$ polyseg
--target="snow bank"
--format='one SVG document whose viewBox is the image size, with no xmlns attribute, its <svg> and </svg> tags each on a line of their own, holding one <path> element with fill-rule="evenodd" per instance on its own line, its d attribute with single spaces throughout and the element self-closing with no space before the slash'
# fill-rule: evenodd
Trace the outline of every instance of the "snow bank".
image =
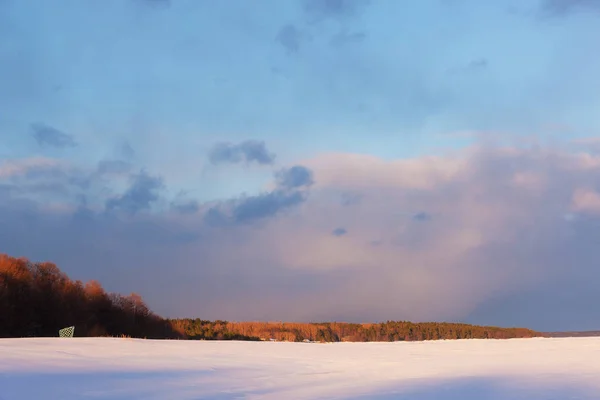
<svg viewBox="0 0 600 400">
<path fill-rule="evenodd" d="M 302 343 L 179 341 L 163 341 L 96 338 L 0 339 L 0 400 L 37 399 L 221 399 L 445 399 L 600 399 L 600 338 L 547 338 L 500 340 L 465 340 L 424 342 L 312 344 Z"/>
</svg>

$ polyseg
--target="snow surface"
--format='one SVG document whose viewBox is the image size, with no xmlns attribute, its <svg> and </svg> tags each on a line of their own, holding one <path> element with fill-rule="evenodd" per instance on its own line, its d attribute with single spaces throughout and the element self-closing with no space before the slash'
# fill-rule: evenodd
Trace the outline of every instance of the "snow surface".
<svg viewBox="0 0 600 400">
<path fill-rule="evenodd" d="M 500 340 L 467 340 L 422 342 L 317 344 L 303 343 L 185 341 L 165 341 L 95 338 L 35 338 L 31 339 L 0 339 L 0 400 L 35 399 L 163 399 L 172 400 L 199 399 L 367 399 L 381 400 L 394 399 L 561 399 L 600 399 L 600 338 L 547 338 Z"/>
</svg>

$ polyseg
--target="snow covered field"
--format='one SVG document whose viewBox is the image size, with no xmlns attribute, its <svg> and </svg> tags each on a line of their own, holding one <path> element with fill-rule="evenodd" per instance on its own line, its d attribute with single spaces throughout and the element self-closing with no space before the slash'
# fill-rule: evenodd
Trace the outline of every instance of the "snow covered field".
<svg viewBox="0 0 600 400">
<path fill-rule="evenodd" d="M 196 399 L 375 399 L 529 399 L 600 399 L 600 338 L 577 338 L 493 340 L 473 340 L 396 343 L 345 343 L 323 344 L 255 342 L 161 341 L 103 338 L 37 339 L 0 339 L 0 400 L 37 399 L 160 399 L 173 400 Z"/>
</svg>

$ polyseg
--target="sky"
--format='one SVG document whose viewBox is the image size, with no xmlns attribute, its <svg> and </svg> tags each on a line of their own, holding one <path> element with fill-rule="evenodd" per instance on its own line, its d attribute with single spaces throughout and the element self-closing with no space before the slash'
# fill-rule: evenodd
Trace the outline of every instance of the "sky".
<svg viewBox="0 0 600 400">
<path fill-rule="evenodd" d="M 600 54 L 596 51 L 600 28 L 600 0 L 425 0 L 417 2 L 390 0 L 179 0 L 33 1 L 0 0 L 0 252 L 54 262 L 73 279 L 98 279 L 108 291 L 140 293 L 155 312 L 168 317 L 200 317 L 205 319 L 363 322 L 393 320 L 454 321 L 549 330 L 599 329 L 600 231 Z"/>
</svg>

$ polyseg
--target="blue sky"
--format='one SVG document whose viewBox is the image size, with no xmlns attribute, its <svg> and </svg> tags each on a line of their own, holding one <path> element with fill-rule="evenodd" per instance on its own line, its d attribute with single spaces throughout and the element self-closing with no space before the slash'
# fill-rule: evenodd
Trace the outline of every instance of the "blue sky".
<svg viewBox="0 0 600 400">
<path fill-rule="evenodd" d="M 578 215 L 576 237 L 595 227 L 595 161 L 600 133 L 600 55 L 596 50 L 600 26 L 600 2 L 593 0 L 494 1 L 456 0 L 291 0 L 223 1 L 185 0 L 29 1 L 1 0 L 0 5 L 0 196 L 5 220 L 15 224 L 27 217 L 29 229 L 64 231 L 63 240 L 51 245 L 34 235 L 5 230 L 6 252 L 38 259 L 51 258 L 71 274 L 86 280 L 100 276 L 110 290 L 140 290 L 153 308 L 170 315 L 197 313 L 220 318 L 347 319 L 446 318 L 483 320 L 465 301 L 448 310 L 415 303 L 422 313 L 377 306 L 391 298 L 379 298 L 384 278 L 373 280 L 358 301 L 331 306 L 323 315 L 298 311 L 288 304 L 310 295 L 325 302 L 328 297 L 314 280 L 349 281 L 364 273 L 365 266 L 352 260 L 330 260 L 334 248 L 360 231 L 365 250 L 356 259 L 381 259 L 382 265 L 402 255 L 373 243 L 396 243 L 400 234 L 405 242 L 440 240 L 463 228 L 469 247 L 459 254 L 440 248 L 447 257 L 490 257 L 499 240 L 487 219 L 461 223 L 442 218 L 443 204 L 430 204 L 431 210 L 419 209 L 430 201 L 406 191 L 423 190 L 450 198 L 500 177 L 528 185 L 542 203 L 570 184 L 561 209 L 548 210 L 549 215 Z M 151 223 L 178 238 L 154 260 L 180 252 L 174 259 L 180 271 L 169 289 L 134 282 L 131 264 L 150 256 L 141 254 L 153 240 L 143 224 Z M 482 307 L 492 301 L 498 316 L 485 323 L 587 328 L 592 310 L 568 321 L 534 319 L 537 310 L 517 321 L 505 286 L 468 300 Z M 252 313 L 235 302 L 226 306 L 218 294 L 179 298 L 173 294 L 193 282 L 212 280 L 236 292 L 240 300 L 265 311 Z M 284 232 L 290 232 L 290 242 L 306 240 L 306 250 L 317 255 L 301 265 L 273 254 Z M 340 196 L 346 199 L 370 199 L 378 217 L 358 218 L 356 212 L 332 211 L 316 218 Z M 237 271 L 232 253 L 244 254 L 253 264 L 269 264 L 268 270 Z M 515 218 L 536 205 L 518 191 L 510 199 Z M 407 224 L 438 225 L 437 234 L 390 223 L 398 216 L 419 216 Z M 552 238 L 586 259 L 594 260 L 592 248 Z M 541 288 L 533 278 L 518 296 L 547 293 L 555 282 Z M 69 241 L 92 228 L 96 244 Z M 438 265 L 425 254 L 407 256 L 413 264 Z M 539 250 L 514 263 L 526 268 L 544 251 Z M 270 307 L 277 296 L 288 296 L 287 310 Z M 492 202 L 497 189 L 484 186 L 481 202 Z M 112 243 L 117 231 L 133 242 L 130 246 Z M 83 266 L 86 253 L 95 247 L 98 259 Z M 402 201 L 384 203 L 390 193 L 405 193 Z M 416 273 L 411 279 L 435 287 L 435 283 Z M 255 225 L 237 226 L 252 213 Z M 500 212 L 492 204 L 480 203 L 488 213 Z M 492 174 L 485 177 L 468 169 L 475 166 Z M 458 209 L 473 200 L 456 196 Z M 532 233 L 536 245 L 548 244 L 536 233 Z M 419 184 L 394 174 L 413 175 Z M 188 306 L 202 300 L 206 309 Z M 417 203 L 398 205 L 413 196 Z M 294 176 L 292 186 L 281 176 Z M 272 296 L 258 299 L 258 291 Z M 519 274 L 504 279 L 519 281 Z"/>
</svg>

